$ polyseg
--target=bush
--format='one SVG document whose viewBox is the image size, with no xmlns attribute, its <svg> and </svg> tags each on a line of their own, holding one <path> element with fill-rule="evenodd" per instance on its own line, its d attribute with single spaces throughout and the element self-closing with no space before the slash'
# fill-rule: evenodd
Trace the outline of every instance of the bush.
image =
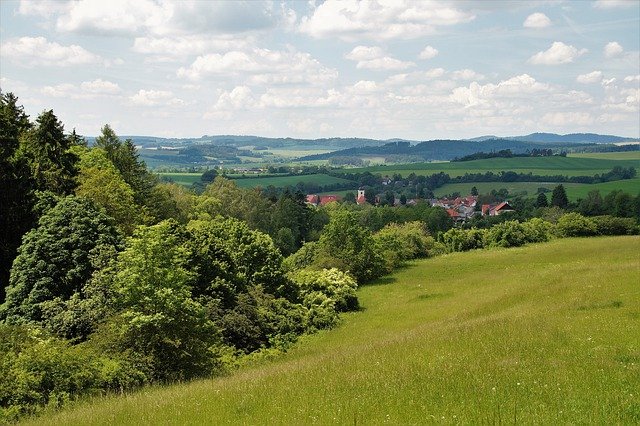
<svg viewBox="0 0 640 426">
<path fill-rule="evenodd" d="M 359 308 L 359 304 L 356 293 L 357 285 L 356 281 L 349 275 L 335 268 L 319 271 L 305 270 L 293 275 L 292 278 L 300 287 L 300 293 L 304 300 L 308 301 L 308 296 L 312 296 L 309 300 L 314 300 L 316 297 L 316 293 L 321 293 L 334 303 L 336 311 L 341 312 L 357 310 Z M 314 304 L 309 305 L 303 302 L 310 309 Z"/>
<path fill-rule="evenodd" d="M 468 230 L 457 228 L 453 228 L 442 234 L 442 241 L 448 252 L 467 251 L 469 250 L 483 248 L 485 244 L 484 242 L 486 230 L 473 228 Z"/>
<path fill-rule="evenodd" d="M 569 237 L 592 236 L 598 233 L 595 222 L 592 220 L 583 216 L 578 213 L 569 213 L 564 215 L 558 220 L 557 227 L 557 233 L 563 237 Z"/>
<path fill-rule="evenodd" d="M 21 415 L 35 412 L 42 407 L 59 407 L 81 396 L 103 394 L 110 391 L 121 391 L 139 386 L 147 382 L 147 376 L 122 358 L 104 356 L 87 344 L 72 346 L 66 341 L 49 335 L 39 328 L 0 324 L 0 404 L 0 421 L 14 421 Z"/>
<path fill-rule="evenodd" d="M 632 235 L 637 234 L 639 230 L 636 221 L 631 218 L 623 218 L 604 215 L 606 216 L 598 216 L 590 218 L 596 226 L 597 233 L 600 235 Z"/>
<path fill-rule="evenodd" d="M 555 225 L 549 222 L 539 218 L 534 218 L 527 221 L 522 224 L 525 235 L 527 242 L 533 243 L 540 242 L 544 242 L 548 241 L 553 238 L 556 231 L 555 229 Z"/>
<path fill-rule="evenodd" d="M 485 241 L 487 246 L 508 247 L 517 247 L 528 243 L 526 230 L 522 223 L 515 221 L 508 221 L 495 225 L 487 231 Z"/>
<path fill-rule="evenodd" d="M 429 248 L 433 247 L 435 240 L 429 236 L 422 222 L 409 222 L 402 224 L 391 223 L 385 226 L 384 228 L 374 235 L 374 239 L 380 248 L 390 270 L 400 265 L 407 260 L 418 258 L 429 257 Z"/>
</svg>

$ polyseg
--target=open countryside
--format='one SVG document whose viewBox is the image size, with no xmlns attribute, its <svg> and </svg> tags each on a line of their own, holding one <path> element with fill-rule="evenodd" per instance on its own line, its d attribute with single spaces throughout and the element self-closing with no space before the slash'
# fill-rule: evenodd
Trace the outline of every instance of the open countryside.
<svg viewBox="0 0 640 426">
<path fill-rule="evenodd" d="M 640 397 L 637 386 L 640 375 L 640 316 L 640 292 L 638 282 L 640 240 L 639 236 L 589 239 L 567 239 L 521 248 L 453 254 L 417 262 L 358 291 L 363 311 L 345 316 L 339 329 L 310 337 L 284 357 L 243 368 L 233 376 L 183 385 L 153 388 L 131 395 L 92 402 L 61 414 L 40 419 L 30 424 L 171 424 L 232 423 L 342 424 L 493 423 L 610 423 L 633 424 L 640 421 Z"/>
</svg>

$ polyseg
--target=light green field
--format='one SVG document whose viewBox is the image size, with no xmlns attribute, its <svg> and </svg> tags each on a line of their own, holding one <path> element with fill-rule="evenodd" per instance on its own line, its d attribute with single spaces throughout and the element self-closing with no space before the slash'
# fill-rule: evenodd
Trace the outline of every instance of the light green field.
<svg viewBox="0 0 640 426">
<path fill-rule="evenodd" d="M 568 154 L 569 157 L 584 158 L 595 158 L 599 159 L 620 160 L 640 160 L 640 146 L 637 151 L 619 152 L 597 153 L 582 153 Z"/>
<path fill-rule="evenodd" d="M 294 150 L 281 148 L 269 148 L 267 151 L 273 154 L 277 157 L 290 158 L 296 158 L 310 155 L 323 154 L 334 151 L 336 149 L 310 149 L 306 150 L 302 149 L 298 149 Z M 261 152 L 260 150 L 256 152 Z"/>
<path fill-rule="evenodd" d="M 349 170 L 355 172 L 362 172 L 366 171 L 390 175 L 398 173 L 404 177 L 412 173 L 419 175 L 429 175 L 434 173 L 443 172 L 453 177 L 463 175 L 467 173 L 485 173 L 489 171 L 496 173 L 510 170 L 520 173 L 531 173 L 535 175 L 550 176 L 556 175 L 577 176 L 600 174 L 610 171 L 615 166 L 628 167 L 632 166 L 640 169 L 640 160 L 620 160 L 589 158 L 561 157 L 525 157 L 521 158 L 496 158 L 463 162 L 433 163 L 421 163 L 384 166 L 375 166 L 364 168 L 357 168 Z"/>
<path fill-rule="evenodd" d="M 188 173 L 156 173 L 162 177 L 166 177 L 170 179 L 175 183 L 181 185 L 187 186 L 191 186 L 195 182 L 199 181 L 203 173 Z"/>
<path fill-rule="evenodd" d="M 561 240 L 514 249 L 459 253 L 421 261 L 358 291 L 364 311 L 347 315 L 339 328 L 307 338 L 285 356 L 245 369 L 227 377 L 162 388 L 150 388 L 131 395 L 102 399 L 36 421 L 40 424 L 380 424 L 418 424 L 433 423 L 462 424 L 638 424 L 640 420 L 640 257 L 640 236 Z"/>
<path fill-rule="evenodd" d="M 474 183 L 461 183 L 447 184 L 435 190 L 434 193 L 437 197 L 457 192 L 463 195 L 468 195 L 474 185 L 482 195 L 488 193 L 493 189 L 498 190 L 505 187 L 511 195 L 525 191 L 529 197 L 536 197 L 538 187 L 544 187 L 551 190 L 559 184 L 557 183 L 521 182 L 476 182 Z M 614 190 L 622 190 L 629 193 L 634 196 L 640 193 L 640 176 L 633 179 L 594 184 L 562 183 L 570 200 L 575 200 L 581 198 L 585 198 L 590 191 L 597 189 L 602 196 Z"/>
<path fill-rule="evenodd" d="M 351 181 L 323 174 L 313 174 L 311 175 L 288 176 L 266 177 L 253 177 L 234 180 L 238 187 L 245 188 L 249 188 L 260 187 L 265 188 L 271 185 L 275 187 L 295 186 L 298 182 L 312 182 L 320 185 L 324 185 L 338 183 L 346 183 Z"/>
</svg>

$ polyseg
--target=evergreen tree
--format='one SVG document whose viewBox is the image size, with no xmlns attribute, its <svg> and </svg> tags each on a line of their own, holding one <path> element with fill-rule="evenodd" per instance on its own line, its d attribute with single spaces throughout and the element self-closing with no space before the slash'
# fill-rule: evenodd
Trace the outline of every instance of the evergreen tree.
<svg viewBox="0 0 640 426">
<path fill-rule="evenodd" d="M 551 199 L 551 205 L 562 208 L 566 208 L 569 202 L 564 186 L 561 184 L 554 188 Z"/>
<path fill-rule="evenodd" d="M 536 207 L 540 208 L 544 207 L 548 207 L 549 204 L 548 201 L 546 194 L 544 192 L 540 192 L 537 197 L 536 202 Z"/>
</svg>

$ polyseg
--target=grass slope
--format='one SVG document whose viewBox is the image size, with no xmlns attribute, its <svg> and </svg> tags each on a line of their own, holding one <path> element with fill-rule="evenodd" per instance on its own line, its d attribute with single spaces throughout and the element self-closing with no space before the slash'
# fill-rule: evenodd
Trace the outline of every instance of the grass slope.
<svg viewBox="0 0 640 426">
<path fill-rule="evenodd" d="M 365 168 L 352 169 L 352 171 L 366 171 L 391 175 L 395 173 L 405 176 L 413 172 L 418 175 L 428 175 L 440 172 L 448 173 L 452 177 L 463 175 L 467 173 L 485 173 L 489 171 L 496 173 L 511 170 L 518 173 L 531 173 L 535 175 L 550 176 L 557 175 L 578 176 L 600 174 L 607 172 L 616 166 L 640 168 L 640 163 L 637 159 L 621 160 L 594 158 L 560 157 L 524 157 L 522 158 L 497 158 L 460 162 L 436 163 L 422 163 L 382 166 L 373 166 Z"/>
<path fill-rule="evenodd" d="M 640 270 L 640 237 L 601 238 L 557 240 L 546 244 L 514 249 L 458 253 L 418 262 L 358 292 L 365 311 L 347 315 L 339 329 L 311 336 L 282 358 L 240 371 L 228 377 L 163 388 L 151 388 L 131 395 L 99 400 L 36 421 L 41 424 L 326 424 L 372 424 L 477 423 L 602 424 L 640 422 Z"/>
</svg>

